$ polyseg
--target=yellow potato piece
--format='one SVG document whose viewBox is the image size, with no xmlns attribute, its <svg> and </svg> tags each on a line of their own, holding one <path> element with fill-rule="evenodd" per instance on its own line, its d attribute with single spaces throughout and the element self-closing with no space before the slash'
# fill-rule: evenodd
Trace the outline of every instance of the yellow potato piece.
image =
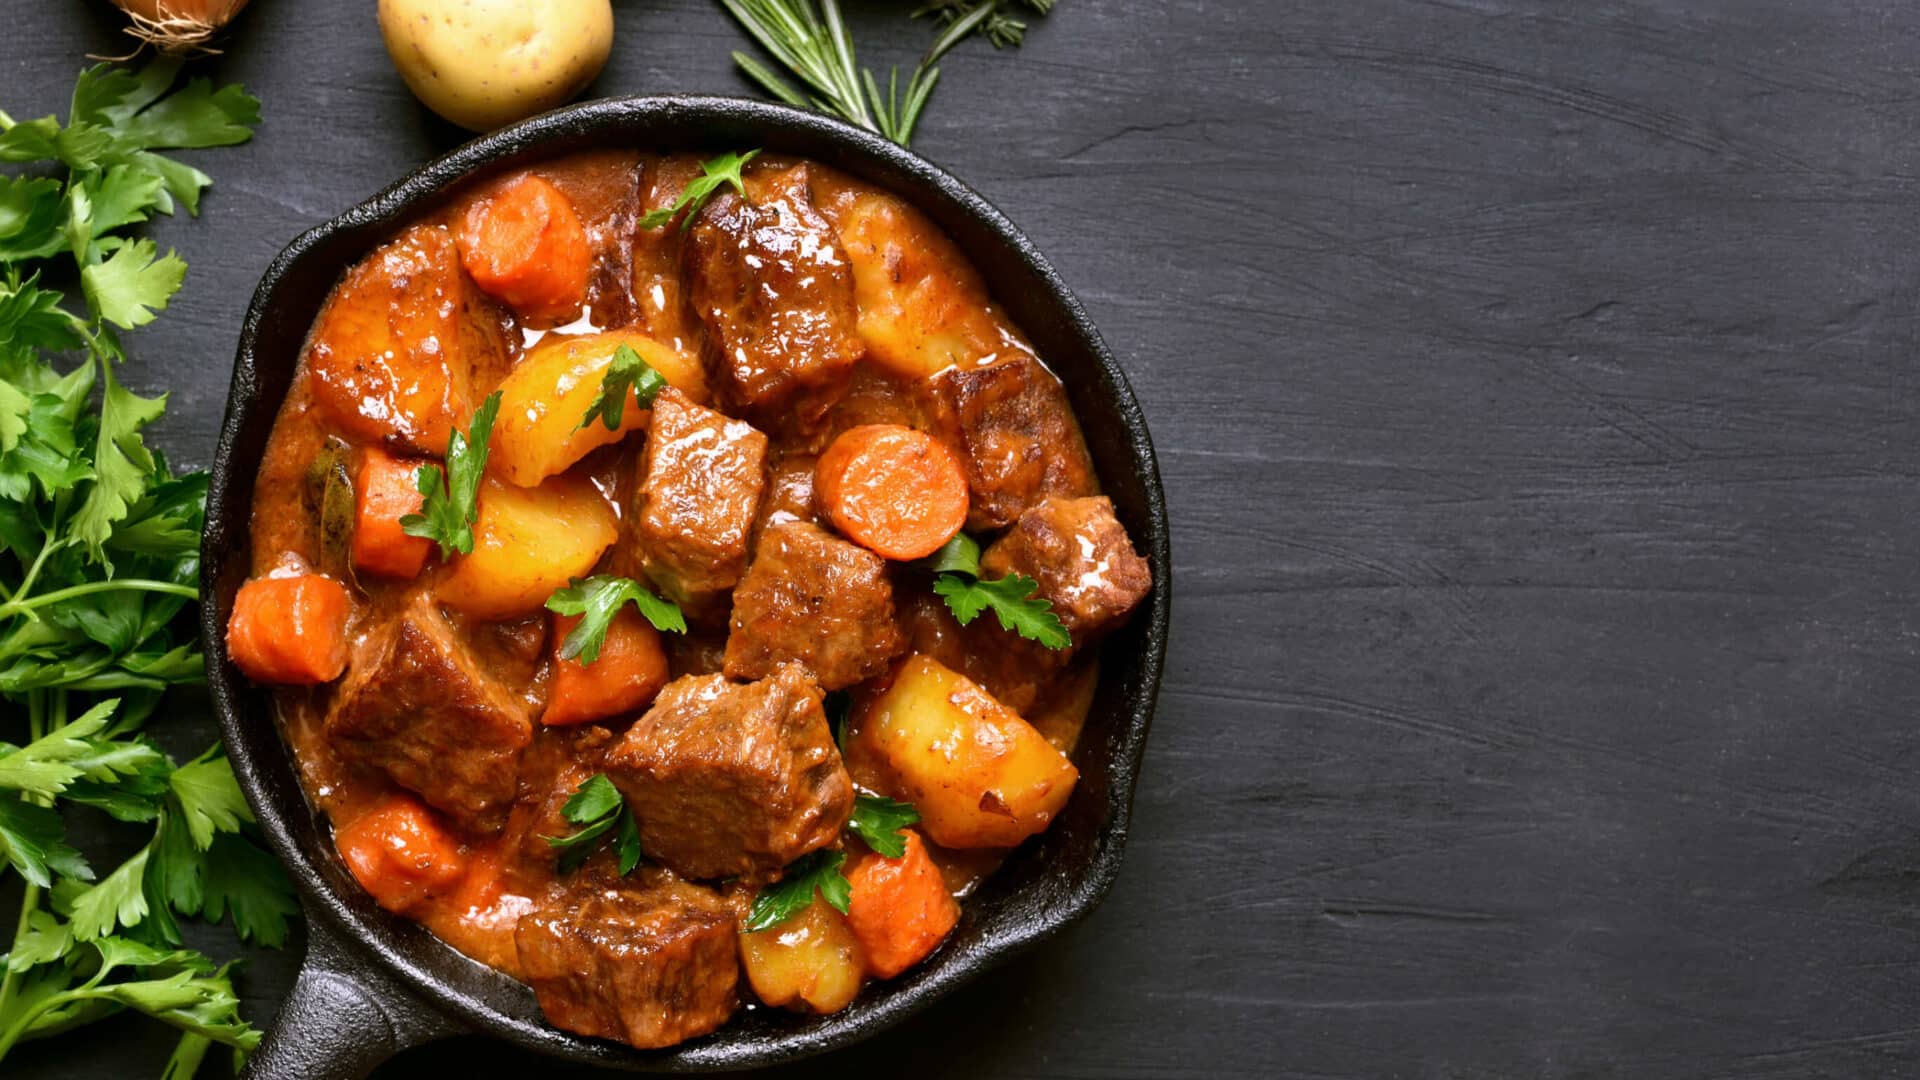
<svg viewBox="0 0 1920 1080">
<path fill-rule="evenodd" d="M 601 71 L 612 47 L 613 21 L 610 0 L 393 0 L 379 0 L 379 22 L 389 55 L 408 87 L 424 104 L 451 122 L 475 131 L 489 130 L 560 105 L 578 94 Z"/>
<path fill-rule="evenodd" d="M 599 415 L 585 429 L 579 425 L 600 392 L 604 377 L 619 346 L 628 345 L 674 387 L 699 400 L 705 397 L 704 379 L 699 362 L 635 331 L 614 331 L 584 336 L 548 336 L 525 355 L 499 387 L 503 399 L 490 444 L 489 471 L 517 485 L 532 486 L 563 471 L 597 447 L 618 441 L 629 431 L 645 428 L 648 412 L 639 407 L 630 391 L 618 430 L 608 430 Z"/>
<path fill-rule="evenodd" d="M 905 661 L 888 689 L 871 702 L 858 721 L 856 757 L 871 753 L 892 782 L 891 794 L 915 804 L 927 833 L 944 848 L 1009 847 L 1046 828 L 1068 799 L 1078 778 L 1075 766 L 1038 731 L 972 681 L 922 654 Z"/>
<path fill-rule="evenodd" d="M 955 365 L 970 366 L 1009 351 L 1027 351 L 1024 345 L 992 305 L 975 271 L 948 238 L 918 211 L 892 196 L 869 194 L 859 197 L 837 215 L 840 238 L 851 267 L 859 316 L 856 330 L 868 349 L 868 358 L 906 378 L 917 379 Z"/>
<path fill-rule="evenodd" d="M 808 907 L 784 923 L 762 931 L 740 933 L 739 942 L 743 966 L 756 995 L 766 1004 L 823 1014 L 838 1011 L 854 1001 L 862 982 L 865 967 L 858 942 L 844 917 L 831 908 L 817 894 Z"/>
<path fill-rule="evenodd" d="M 617 517 L 605 498 L 588 482 L 558 476 L 533 489 L 514 486 L 489 477 L 482 483 L 472 553 L 456 557 L 434 589 L 442 601 L 453 608 L 481 618 L 504 619 L 540 610 L 552 593 L 575 577 L 587 575 L 617 535 Z"/>
</svg>

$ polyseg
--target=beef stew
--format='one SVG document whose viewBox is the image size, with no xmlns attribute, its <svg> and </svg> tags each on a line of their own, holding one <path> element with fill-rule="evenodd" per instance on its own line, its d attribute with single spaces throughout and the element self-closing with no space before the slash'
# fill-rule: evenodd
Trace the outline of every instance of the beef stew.
<svg viewBox="0 0 1920 1080">
<path fill-rule="evenodd" d="M 1123 620 L 1151 588 L 1146 568 L 1104 501 L 1064 394 L 950 243 L 904 202 L 817 164 L 760 157 L 741 186 L 661 227 L 642 227 L 644 214 L 671 208 L 699 164 L 694 158 L 601 152 L 567 157 L 467 190 L 352 268 L 322 311 L 258 472 L 252 527 L 254 581 L 345 591 L 349 617 L 310 629 L 299 607 L 237 606 L 228 641 L 236 664 L 269 685 L 308 796 L 329 816 L 348 868 L 380 905 L 420 922 L 453 947 L 530 984 L 556 1027 L 656 1047 L 714 1030 L 742 1000 L 819 1012 L 845 1007 L 866 978 L 889 978 L 926 959 L 961 916 L 957 902 L 1007 848 L 1045 827 L 1073 792 L 1072 740 L 1085 718 L 1099 635 Z M 937 596 L 929 563 L 886 558 L 836 530 L 810 468 L 846 434 L 877 423 L 927 432 L 959 461 L 983 583 L 1025 583 L 1060 616 L 1067 647 L 1045 649 L 977 610 L 965 626 Z M 566 200 L 547 228 L 581 230 L 591 267 L 505 288 L 472 269 L 490 203 L 529 188 Z M 439 531 L 394 525 L 449 512 L 372 478 L 429 475 L 454 508 L 473 446 L 487 451 L 471 477 L 473 518 Z M 915 805 L 921 824 L 869 833 L 860 818 L 862 803 Z M 587 825 L 577 807 L 596 777 L 610 780 L 619 804 Z M 649 397 L 613 378 L 627 354 L 662 383 Z M 354 489 L 344 537 L 326 491 L 343 472 Z M 804 872 L 811 885 L 773 925 L 762 924 Z M 299 661 L 329 648 L 346 657 L 345 671 Z M 600 827 L 599 846 L 556 844 Z M 636 834 L 636 867 L 614 836 Z"/>
</svg>

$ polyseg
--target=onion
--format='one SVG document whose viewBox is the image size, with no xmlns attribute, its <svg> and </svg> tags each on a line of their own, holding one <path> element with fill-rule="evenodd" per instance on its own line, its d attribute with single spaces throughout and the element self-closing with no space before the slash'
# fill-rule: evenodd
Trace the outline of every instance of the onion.
<svg viewBox="0 0 1920 1080">
<path fill-rule="evenodd" d="M 111 0 L 133 21 L 127 32 L 144 42 L 170 53 L 215 52 L 207 43 L 246 6 L 248 0 Z"/>
</svg>

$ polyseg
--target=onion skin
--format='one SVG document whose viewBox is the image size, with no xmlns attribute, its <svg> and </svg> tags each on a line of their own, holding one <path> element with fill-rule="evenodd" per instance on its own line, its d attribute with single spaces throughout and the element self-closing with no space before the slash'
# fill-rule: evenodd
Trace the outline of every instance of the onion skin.
<svg viewBox="0 0 1920 1080">
<path fill-rule="evenodd" d="M 126 32 L 166 53 L 214 52 L 207 43 L 247 5 L 248 0 L 112 0 L 133 22 Z"/>
</svg>

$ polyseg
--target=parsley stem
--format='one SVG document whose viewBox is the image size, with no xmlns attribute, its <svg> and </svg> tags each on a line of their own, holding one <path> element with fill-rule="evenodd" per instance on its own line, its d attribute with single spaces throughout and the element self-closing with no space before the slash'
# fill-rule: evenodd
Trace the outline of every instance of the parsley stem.
<svg viewBox="0 0 1920 1080">
<path fill-rule="evenodd" d="M 16 952 L 28 931 L 31 918 L 37 909 L 41 890 L 36 883 L 26 882 L 15 932 L 9 952 Z M 0 982 L 0 1017 L 6 1014 L 18 981 L 18 973 L 9 968 Z M 4 1050 L 0 1050 L 0 1056 L 4 1056 Z"/>
<path fill-rule="evenodd" d="M 0 605 L 0 615 L 14 615 L 27 613 L 38 607 L 96 593 L 123 590 L 159 593 L 193 599 L 198 597 L 197 587 L 170 582 L 146 579 L 114 579 L 73 586 L 40 595 L 27 600 L 17 600 Z"/>
<path fill-rule="evenodd" d="M 5 606 L 10 606 L 16 598 L 29 595 L 33 584 L 50 553 L 61 545 L 49 534 L 33 562 L 29 567 L 18 588 Z M 56 508 L 56 515 L 60 508 Z"/>
</svg>

